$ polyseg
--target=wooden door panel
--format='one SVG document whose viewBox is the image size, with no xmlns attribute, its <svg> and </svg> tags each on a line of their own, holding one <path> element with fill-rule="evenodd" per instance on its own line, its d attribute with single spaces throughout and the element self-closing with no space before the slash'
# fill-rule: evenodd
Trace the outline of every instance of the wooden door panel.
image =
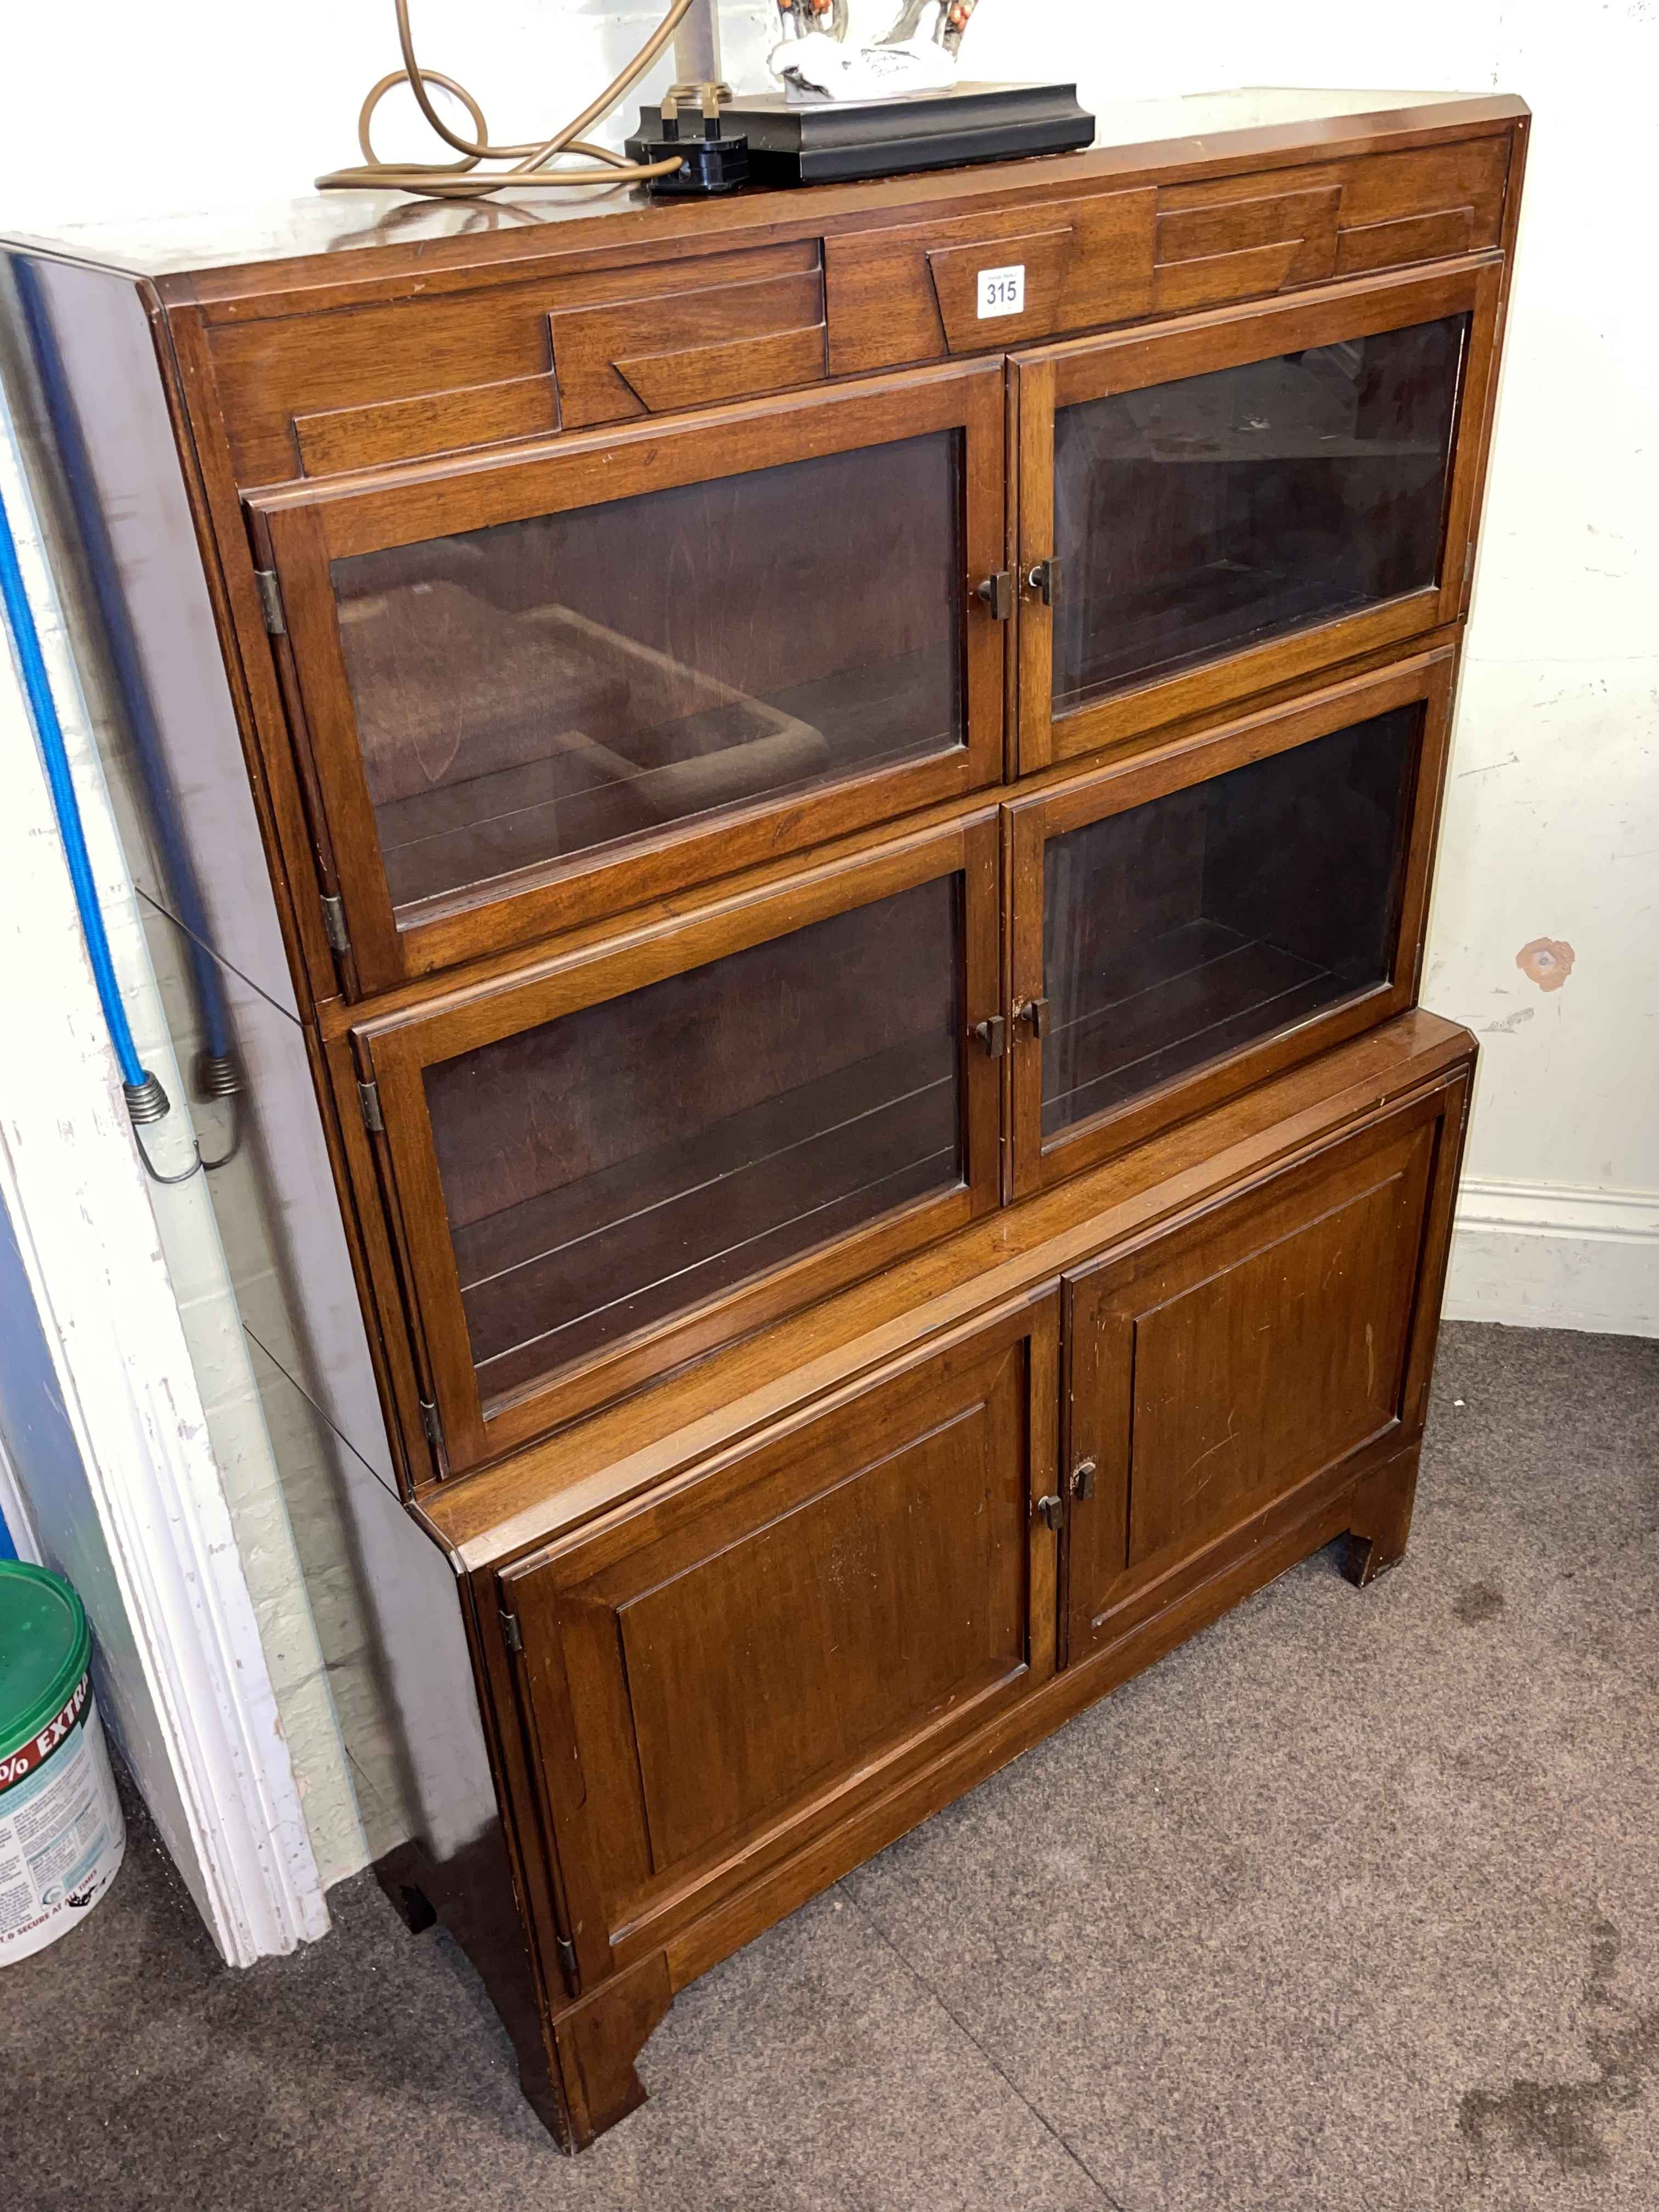
<svg viewBox="0 0 1659 2212">
<path fill-rule="evenodd" d="M 775 1522 L 617 1608 L 653 1861 L 667 1868 L 689 1858 L 957 1702 L 1024 1668 L 1024 1488 L 1010 1415 L 1018 1416 L 1012 1355 L 1005 1353 L 981 1401 L 838 1478 Z"/>
<path fill-rule="evenodd" d="M 504 1586 L 525 1637 L 532 1724 L 550 1790 L 580 1773 L 552 1812 L 564 1849 L 586 1868 L 612 1936 L 674 1899 L 732 1878 L 765 1839 L 782 1850 L 919 1747 L 1019 1693 L 1053 1669 L 1054 1536 L 1030 1511 L 1033 1495 L 1053 1484 L 1055 1311 L 1054 1297 L 981 1328 L 952 1347 L 860 1390 L 841 1406 L 692 1476 L 670 1498 L 621 1516 L 562 1551 L 508 1571 Z"/>
<path fill-rule="evenodd" d="M 1395 1418 L 1408 1307 L 1401 1261 L 1413 1257 L 1421 1215 L 1430 1140 L 1420 1130 L 1396 1158 L 1376 1165 L 1384 1179 L 1139 1316 L 1135 1328 L 1133 1434 L 1137 1438 L 1129 1504 L 1127 1565 L 1133 1568 L 1174 1545 L 1193 1545 L 1376 1434 Z M 1225 1388 L 1209 1387 L 1209 1376 L 1225 1376 Z"/>
<path fill-rule="evenodd" d="M 1088 1495 L 1070 1502 L 1068 1541 L 1069 1656 L 1076 1660 L 1111 1632 L 1112 1615 L 1140 1589 L 1230 1534 L 1322 1473 L 1419 1418 L 1413 1364 L 1427 1355 L 1412 1332 L 1431 1216 L 1443 1236 L 1435 1181 L 1453 1147 L 1442 1147 L 1443 1094 L 1340 1145 L 1137 1254 L 1072 1279 L 1067 1295 L 1068 1462 L 1095 1463 Z"/>
</svg>

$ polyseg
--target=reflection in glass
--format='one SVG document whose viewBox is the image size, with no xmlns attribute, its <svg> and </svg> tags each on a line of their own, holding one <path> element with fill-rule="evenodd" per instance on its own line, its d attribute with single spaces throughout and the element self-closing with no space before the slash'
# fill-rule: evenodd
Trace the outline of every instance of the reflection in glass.
<svg viewBox="0 0 1659 2212">
<path fill-rule="evenodd" d="M 1055 542 L 1065 574 L 1054 623 L 1054 706 L 1060 714 L 1104 695 L 1435 584 L 1437 577 L 1456 396 L 1468 318 L 1462 315 L 1064 407 L 1055 418 Z"/>
<path fill-rule="evenodd" d="M 761 798 L 946 750 L 964 742 L 959 432 L 946 430 L 892 444 L 835 454 L 334 562 L 343 647 L 394 907 L 399 908 Z"/>
<path fill-rule="evenodd" d="M 473 1353 L 486 1402 L 513 1394 L 574 1361 L 916 1199 L 957 1187 L 963 1180 L 960 877 L 946 877 L 820 922 L 429 1067 L 427 1097 Z"/>
<path fill-rule="evenodd" d="M 1413 704 L 1050 840 L 1045 855 L 1045 985 L 1051 1006 L 1043 1043 L 1043 1138 L 1109 1109 L 1387 980 L 1397 926 L 1422 708 Z"/>
</svg>

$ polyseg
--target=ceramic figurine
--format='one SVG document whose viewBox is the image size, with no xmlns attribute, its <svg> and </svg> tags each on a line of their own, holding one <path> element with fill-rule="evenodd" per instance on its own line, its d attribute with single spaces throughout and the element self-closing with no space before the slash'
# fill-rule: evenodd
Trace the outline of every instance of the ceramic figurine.
<svg viewBox="0 0 1659 2212">
<path fill-rule="evenodd" d="M 898 18 L 881 38 L 869 41 L 849 37 L 849 0 L 779 0 L 787 35 L 769 57 L 769 66 L 791 100 L 867 101 L 946 88 L 956 82 L 960 45 L 976 0 L 906 0 Z M 921 27 L 930 11 L 934 20 L 927 31 Z"/>
</svg>

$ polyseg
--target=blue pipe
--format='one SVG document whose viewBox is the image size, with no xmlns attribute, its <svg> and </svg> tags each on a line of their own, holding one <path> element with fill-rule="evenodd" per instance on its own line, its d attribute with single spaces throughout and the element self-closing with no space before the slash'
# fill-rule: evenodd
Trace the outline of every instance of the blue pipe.
<svg viewBox="0 0 1659 2212">
<path fill-rule="evenodd" d="M 94 884 L 78 802 L 74 788 L 63 734 L 3 498 L 0 495 L 0 596 L 15 642 L 27 696 L 44 759 L 88 950 L 104 1013 L 125 1085 L 133 1091 L 147 1082 L 117 984 L 105 927 Z"/>
<path fill-rule="evenodd" d="M 227 1001 L 216 962 L 204 948 L 210 936 L 191 856 L 182 836 L 167 775 L 159 725 L 90 457 L 37 269 L 21 258 L 15 265 L 15 279 L 93 590 L 117 687 L 122 698 L 164 870 L 177 903 L 201 1015 L 204 1050 L 210 1057 L 222 1058 L 234 1049 Z"/>
</svg>

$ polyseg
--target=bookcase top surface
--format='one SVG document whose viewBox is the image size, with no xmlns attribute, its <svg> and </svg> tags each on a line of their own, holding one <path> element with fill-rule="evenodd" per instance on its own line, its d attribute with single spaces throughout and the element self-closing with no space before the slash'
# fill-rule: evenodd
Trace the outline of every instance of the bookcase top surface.
<svg viewBox="0 0 1659 2212">
<path fill-rule="evenodd" d="M 464 204 L 424 200 L 394 192 L 334 192 L 246 206 L 210 206 L 0 238 L 0 245 L 46 252 L 153 281 L 207 276 L 210 290 L 224 297 L 233 271 L 257 289 L 262 269 L 376 252 L 442 265 L 516 258 L 556 236 L 586 248 L 672 243 L 711 230 L 800 223 L 820 211 L 842 216 L 901 204 L 971 198 L 1012 187 L 1084 186 L 1154 169 L 1221 166 L 1409 143 L 1420 135 L 1504 128 L 1529 112 L 1513 96 L 1441 91 L 1255 88 L 1128 102 L 1098 109 L 1094 147 L 1084 152 L 786 191 L 748 191 L 707 201 L 651 201 L 642 188 L 584 189 Z"/>
</svg>

